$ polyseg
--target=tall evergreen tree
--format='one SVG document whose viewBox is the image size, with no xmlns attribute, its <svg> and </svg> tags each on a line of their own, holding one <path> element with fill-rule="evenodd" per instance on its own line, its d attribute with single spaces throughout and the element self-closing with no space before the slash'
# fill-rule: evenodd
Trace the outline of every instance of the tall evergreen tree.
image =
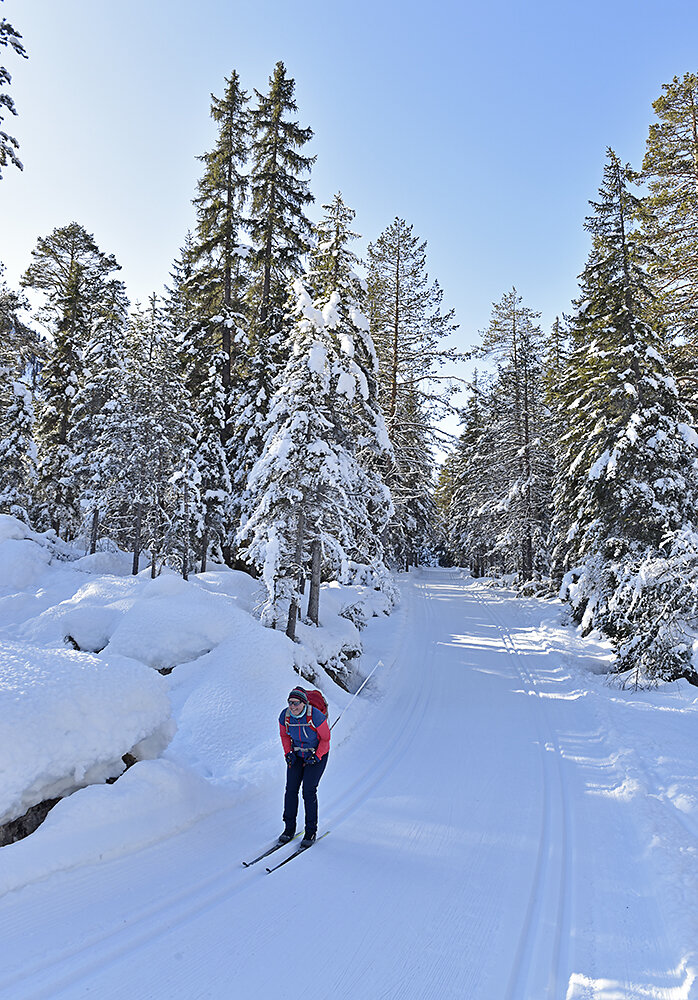
<svg viewBox="0 0 698 1000">
<path fill-rule="evenodd" d="M 348 445 L 347 437 L 335 419 L 337 393 L 335 341 L 321 312 L 315 308 L 300 278 L 294 284 L 296 322 L 292 330 L 292 352 L 282 374 L 268 416 L 263 451 L 249 478 L 250 515 L 240 530 L 240 540 L 248 544 L 248 557 L 259 569 L 269 592 L 262 619 L 271 626 L 283 621 L 289 637 L 295 636 L 295 623 L 300 604 L 300 585 L 311 562 L 323 562 L 329 577 L 346 581 L 351 573 L 350 559 L 357 546 L 355 534 L 357 497 L 363 480 L 357 462 Z M 318 589 L 315 585 L 308 614 L 318 624 Z"/>
<path fill-rule="evenodd" d="M 211 115 L 217 126 L 216 142 L 212 150 L 200 157 L 205 167 L 194 202 L 197 212 L 196 238 L 191 243 L 187 256 L 195 267 L 186 284 L 189 298 L 195 300 L 198 314 L 197 337 L 199 350 L 202 355 L 202 371 L 207 374 L 209 365 L 204 358 L 212 351 L 222 351 L 225 358 L 222 373 L 225 394 L 230 394 L 234 377 L 234 330 L 246 324 L 244 318 L 244 298 L 248 279 L 245 266 L 246 248 L 241 245 L 241 236 L 246 224 L 244 212 L 249 180 L 245 170 L 248 153 L 250 122 L 247 93 L 242 89 L 237 71 L 225 80 L 225 92 L 221 99 L 212 95 Z M 226 427 L 230 419 L 230 400 L 226 399 Z"/>
<path fill-rule="evenodd" d="M 279 61 L 269 82 L 269 91 L 264 95 L 255 90 L 258 103 L 252 114 L 251 212 L 250 227 L 254 248 L 251 260 L 254 276 L 251 298 L 257 340 L 264 342 L 280 332 L 283 327 L 289 278 L 301 273 L 301 258 L 307 252 L 312 226 L 304 211 L 314 200 L 304 175 L 309 174 L 315 159 L 300 152 L 313 136 L 312 129 L 300 127 L 294 118 L 298 109 L 294 97 L 295 81 L 287 75 L 284 63 Z"/>
<path fill-rule="evenodd" d="M 365 283 L 354 270 L 359 260 L 350 248 L 351 242 L 359 237 L 351 229 L 355 214 L 337 193 L 329 204 L 323 205 L 324 215 L 316 227 L 315 246 L 309 258 L 310 270 L 309 277 L 315 292 L 315 306 L 322 312 L 328 338 L 334 351 L 333 371 L 336 397 L 334 411 L 335 434 L 355 459 L 363 481 L 357 489 L 353 532 L 358 545 L 353 557 L 359 575 L 378 581 L 385 580 L 383 537 L 393 512 L 392 499 L 383 477 L 393 463 L 394 458 L 378 396 L 378 360 L 365 311 L 367 295 Z"/>
<path fill-rule="evenodd" d="M 94 553 L 97 547 L 101 519 L 106 513 L 99 505 L 100 484 L 104 476 L 102 443 L 108 414 L 118 392 L 125 365 L 124 347 L 127 337 L 128 309 L 129 304 L 123 282 L 113 278 L 107 282 L 94 322 L 82 353 L 82 376 L 73 403 L 68 441 L 69 449 L 74 457 L 74 469 L 80 493 L 82 511 L 88 520 L 87 529 L 90 537 L 89 552 Z"/>
<path fill-rule="evenodd" d="M 432 446 L 436 438 L 436 421 L 450 409 L 450 400 L 456 388 L 455 379 L 443 372 L 443 366 L 458 359 L 456 348 L 443 347 L 443 340 L 457 328 L 453 320 L 453 310 L 443 314 L 441 307 L 443 294 L 437 282 L 430 283 L 426 268 L 426 243 L 419 240 L 405 221 L 397 218 L 368 249 L 368 294 L 370 327 L 380 362 L 379 397 L 395 454 L 395 463 L 388 480 L 397 512 L 389 531 L 393 562 L 405 566 L 422 557 L 430 546 L 430 535 L 435 515 Z"/>
<path fill-rule="evenodd" d="M 294 97 L 295 83 L 287 74 L 283 62 L 278 62 L 269 83 L 269 92 L 264 95 L 255 90 L 258 104 L 251 113 L 252 129 L 250 178 L 251 210 L 249 229 L 253 243 L 249 261 L 252 281 L 248 293 L 250 324 L 249 339 L 245 345 L 247 357 L 242 369 L 243 384 L 236 402 L 234 424 L 228 443 L 228 459 L 235 494 L 243 496 L 248 475 L 262 453 L 265 423 L 274 391 L 290 349 L 290 332 L 294 322 L 288 306 L 289 282 L 302 271 L 301 259 L 307 251 L 312 228 L 304 210 L 314 200 L 306 176 L 315 160 L 301 151 L 313 136 L 311 128 L 301 128 L 295 118 L 297 107 Z M 249 513 L 244 496 L 239 516 L 244 519 Z"/>
<path fill-rule="evenodd" d="M 32 253 L 33 261 L 22 279 L 23 285 L 44 293 L 45 301 L 37 316 L 46 326 L 53 339 L 41 380 L 36 430 L 39 453 L 39 484 L 42 518 L 58 532 L 62 528 L 70 535 L 80 524 L 79 487 L 76 477 L 77 460 L 69 442 L 75 400 L 83 375 L 83 352 L 108 293 L 108 277 L 119 266 L 114 257 L 99 250 L 92 236 L 75 222 L 41 239 Z"/>
<path fill-rule="evenodd" d="M 12 400 L 4 415 L 3 425 L 4 435 L 0 434 L 0 512 L 11 514 L 29 523 L 29 512 L 32 506 L 36 475 L 35 460 L 35 448 L 33 438 L 33 406 L 28 385 L 23 380 L 16 380 L 11 383 L 12 387 Z"/>
<path fill-rule="evenodd" d="M 681 78 L 675 77 L 670 84 L 663 85 L 663 94 L 652 104 L 658 120 L 650 126 L 643 166 L 643 173 L 649 188 L 648 203 L 651 213 L 646 222 L 647 232 L 656 252 L 652 270 L 657 287 L 664 296 L 664 311 L 671 327 L 690 341 L 693 365 L 696 357 L 698 330 L 698 74 L 688 72 Z"/>
<path fill-rule="evenodd" d="M 592 249 L 581 279 L 581 294 L 572 324 L 573 348 L 560 394 L 569 422 L 556 494 L 558 554 L 563 553 L 562 567 L 569 571 L 566 583 L 576 616 L 586 628 L 599 627 L 612 638 L 621 669 L 632 669 L 636 678 L 675 677 L 690 670 L 691 647 L 682 624 L 693 612 L 676 582 L 671 586 L 671 565 L 678 581 L 687 563 L 687 546 L 693 545 L 692 564 L 698 562 L 698 542 L 691 525 L 698 498 L 696 437 L 689 427 L 689 417 L 661 355 L 664 333 L 657 326 L 648 267 L 654 257 L 636 223 L 642 208 L 630 187 L 636 175 L 609 150 L 599 199 L 585 225 L 592 237 Z"/>
<path fill-rule="evenodd" d="M 496 361 L 497 375 L 494 391 L 496 396 L 496 467 L 490 471 L 498 482 L 496 504 L 499 514 L 499 546 L 511 571 L 518 572 L 523 581 L 548 574 L 547 539 L 550 520 L 550 493 L 552 482 L 552 452 L 545 403 L 543 340 L 537 321 L 539 314 L 522 305 L 522 300 L 514 288 L 493 306 L 491 323 L 484 333 L 479 356 Z"/>
<path fill-rule="evenodd" d="M 19 145 L 16 139 L 0 129 L 0 180 L 2 176 L 2 169 L 9 162 L 22 171 L 23 166 L 17 155 Z M 9 47 L 19 56 L 27 59 L 27 53 L 21 42 L 22 37 L 4 17 L 0 21 L 0 47 Z M 11 83 L 11 75 L 4 66 L 0 66 L 0 124 L 2 124 L 5 111 L 13 115 L 17 114 L 14 102 L 10 95 L 2 92 L 3 88 Z"/>
<path fill-rule="evenodd" d="M 476 371 L 470 387 L 471 394 L 461 414 L 462 430 L 456 446 L 447 459 L 447 473 L 440 492 L 440 504 L 448 549 L 457 564 L 469 567 L 475 576 L 483 576 L 491 572 L 505 572 L 507 568 L 504 556 L 498 544 L 502 534 L 501 524 L 502 514 L 500 500 L 502 495 L 501 468 L 498 463 L 497 406 L 496 393 L 491 384 L 485 384 Z"/>
</svg>

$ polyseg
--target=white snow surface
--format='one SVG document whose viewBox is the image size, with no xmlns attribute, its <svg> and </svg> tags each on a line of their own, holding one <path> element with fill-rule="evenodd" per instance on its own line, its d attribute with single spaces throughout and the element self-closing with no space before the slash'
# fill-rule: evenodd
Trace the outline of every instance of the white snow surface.
<svg viewBox="0 0 698 1000">
<path fill-rule="evenodd" d="M 54 656 L 62 623 L 84 603 L 109 639 L 105 652 L 69 655 L 109 663 L 117 636 L 133 641 L 153 608 L 152 626 L 144 636 L 140 673 L 167 685 L 178 730 L 163 757 L 136 764 L 114 784 L 86 787 L 60 802 L 34 835 L 0 850 L 0 914 L 3 928 L 2 1000 L 69 1000 L 97 995 L 102 1000 L 228 1000 L 232 997 L 350 998 L 511 1000 L 697 1000 L 698 989 L 698 691 L 682 682 L 639 693 L 608 684 L 609 647 L 564 623 L 561 603 L 525 598 L 456 570 L 419 570 L 397 577 L 403 601 L 389 617 L 380 594 L 336 586 L 322 589 L 321 630 L 301 625 L 302 646 L 260 626 L 251 615 L 257 600 L 255 581 L 220 568 L 188 582 L 92 574 L 55 560 L 16 599 L 0 635 L 3 647 L 29 648 L 40 639 Z M 334 721 L 330 759 L 320 787 L 320 832 L 331 831 L 313 850 L 268 876 L 263 862 L 247 870 L 239 864 L 271 844 L 280 830 L 285 767 L 276 722 L 301 660 L 309 668 L 319 657 L 359 640 L 362 673 L 383 662 L 355 700 L 318 674 Z M 360 631 L 337 612 L 362 603 L 366 626 Z M 165 679 L 148 666 L 156 651 L 177 663 Z M 56 599 L 49 607 L 35 590 L 44 588 Z"/>
</svg>

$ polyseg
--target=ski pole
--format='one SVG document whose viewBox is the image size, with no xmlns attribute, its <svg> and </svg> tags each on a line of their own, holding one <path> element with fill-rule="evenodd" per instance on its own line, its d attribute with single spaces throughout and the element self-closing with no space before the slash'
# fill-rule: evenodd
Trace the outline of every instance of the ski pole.
<svg viewBox="0 0 698 1000">
<path fill-rule="evenodd" d="M 334 721 L 330 727 L 330 730 L 333 729 L 348 707 L 359 694 L 378 668 L 383 665 L 383 661 L 379 660 L 369 675 L 365 679 L 347 704 Z"/>
</svg>

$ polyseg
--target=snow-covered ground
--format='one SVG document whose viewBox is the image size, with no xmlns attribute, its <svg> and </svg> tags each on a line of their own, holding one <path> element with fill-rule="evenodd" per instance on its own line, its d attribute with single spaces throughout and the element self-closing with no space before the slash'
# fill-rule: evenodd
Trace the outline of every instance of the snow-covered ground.
<svg viewBox="0 0 698 1000">
<path fill-rule="evenodd" d="M 0 981 L 2 1000 L 262 998 L 471 998 L 475 1000 L 687 1000 L 698 996 L 698 691 L 682 683 L 640 694 L 611 688 L 602 674 L 609 651 L 560 623 L 561 606 L 485 586 L 454 570 L 423 570 L 399 578 L 403 601 L 390 617 L 374 617 L 361 633 L 363 672 L 381 659 L 384 663 L 356 701 L 322 678 L 334 718 L 341 712 L 320 794 L 321 829 L 331 833 L 309 852 L 273 874 L 240 867 L 279 833 L 284 774 L 276 720 L 294 675 L 294 657 L 311 654 L 258 625 L 249 614 L 256 601 L 252 580 L 222 570 L 189 582 L 114 574 L 115 566 L 48 565 L 36 553 L 0 599 L 0 644 L 57 653 L 70 633 L 91 658 L 176 667 L 166 678 L 149 670 L 168 691 L 178 732 L 161 758 L 135 764 L 115 784 L 84 787 L 57 805 L 38 832 L 0 851 L 0 915 L 4 945 Z M 350 596 L 334 593 L 327 600 L 328 626 L 313 638 L 329 649 L 340 605 Z"/>
</svg>

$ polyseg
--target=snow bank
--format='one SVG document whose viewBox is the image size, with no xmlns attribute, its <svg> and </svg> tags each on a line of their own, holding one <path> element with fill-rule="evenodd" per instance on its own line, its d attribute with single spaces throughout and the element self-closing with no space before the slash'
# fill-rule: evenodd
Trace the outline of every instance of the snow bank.
<svg viewBox="0 0 698 1000">
<path fill-rule="evenodd" d="M 153 757 L 162 752 L 174 733 L 165 679 L 137 663 L 115 655 L 105 659 L 68 650 L 49 650 L 5 640 L 0 643 L 0 757 L 0 825 L 23 814 L 27 809 L 45 799 L 67 794 L 82 786 L 120 774 L 125 769 L 120 757 L 129 751 L 138 757 Z"/>
<path fill-rule="evenodd" d="M 321 597 L 321 628 L 299 623 L 300 643 L 291 643 L 283 633 L 263 627 L 257 616 L 262 597 L 259 580 L 218 565 L 186 582 L 167 569 L 154 581 L 147 570 L 132 577 L 129 555 L 106 551 L 88 557 L 50 533 L 34 533 L 16 518 L 0 516 L 0 716 L 5 724 L 0 731 L 0 824 L 15 818 L 42 800 L 67 795 L 32 835 L 0 850 L 0 892 L 62 869 L 118 855 L 170 836 L 219 808 L 230 806 L 245 790 L 278 778 L 280 753 L 277 717 L 301 671 L 324 690 L 335 718 L 351 698 L 320 668 L 361 652 L 361 629 L 392 607 L 392 598 L 367 586 L 324 585 Z M 121 774 L 126 751 L 148 761 L 130 768 L 116 784 L 104 785 L 105 778 Z M 166 677 L 151 668 L 174 668 Z"/>
<path fill-rule="evenodd" d="M 110 638 L 107 651 L 136 659 L 158 669 L 167 668 L 199 658 L 238 633 L 247 630 L 249 616 L 226 595 L 196 586 L 174 575 L 163 575 L 146 583 L 141 590 L 139 598 L 122 617 Z"/>
<path fill-rule="evenodd" d="M 81 789 L 55 806 L 40 827 L 31 836 L 0 851 L 0 895 L 43 878 L 55 872 L 93 863 L 100 863 L 146 847 L 186 829 L 206 816 L 233 804 L 231 793 L 213 786 L 191 771 L 168 761 L 143 761 L 129 769 L 117 783 Z"/>
</svg>

